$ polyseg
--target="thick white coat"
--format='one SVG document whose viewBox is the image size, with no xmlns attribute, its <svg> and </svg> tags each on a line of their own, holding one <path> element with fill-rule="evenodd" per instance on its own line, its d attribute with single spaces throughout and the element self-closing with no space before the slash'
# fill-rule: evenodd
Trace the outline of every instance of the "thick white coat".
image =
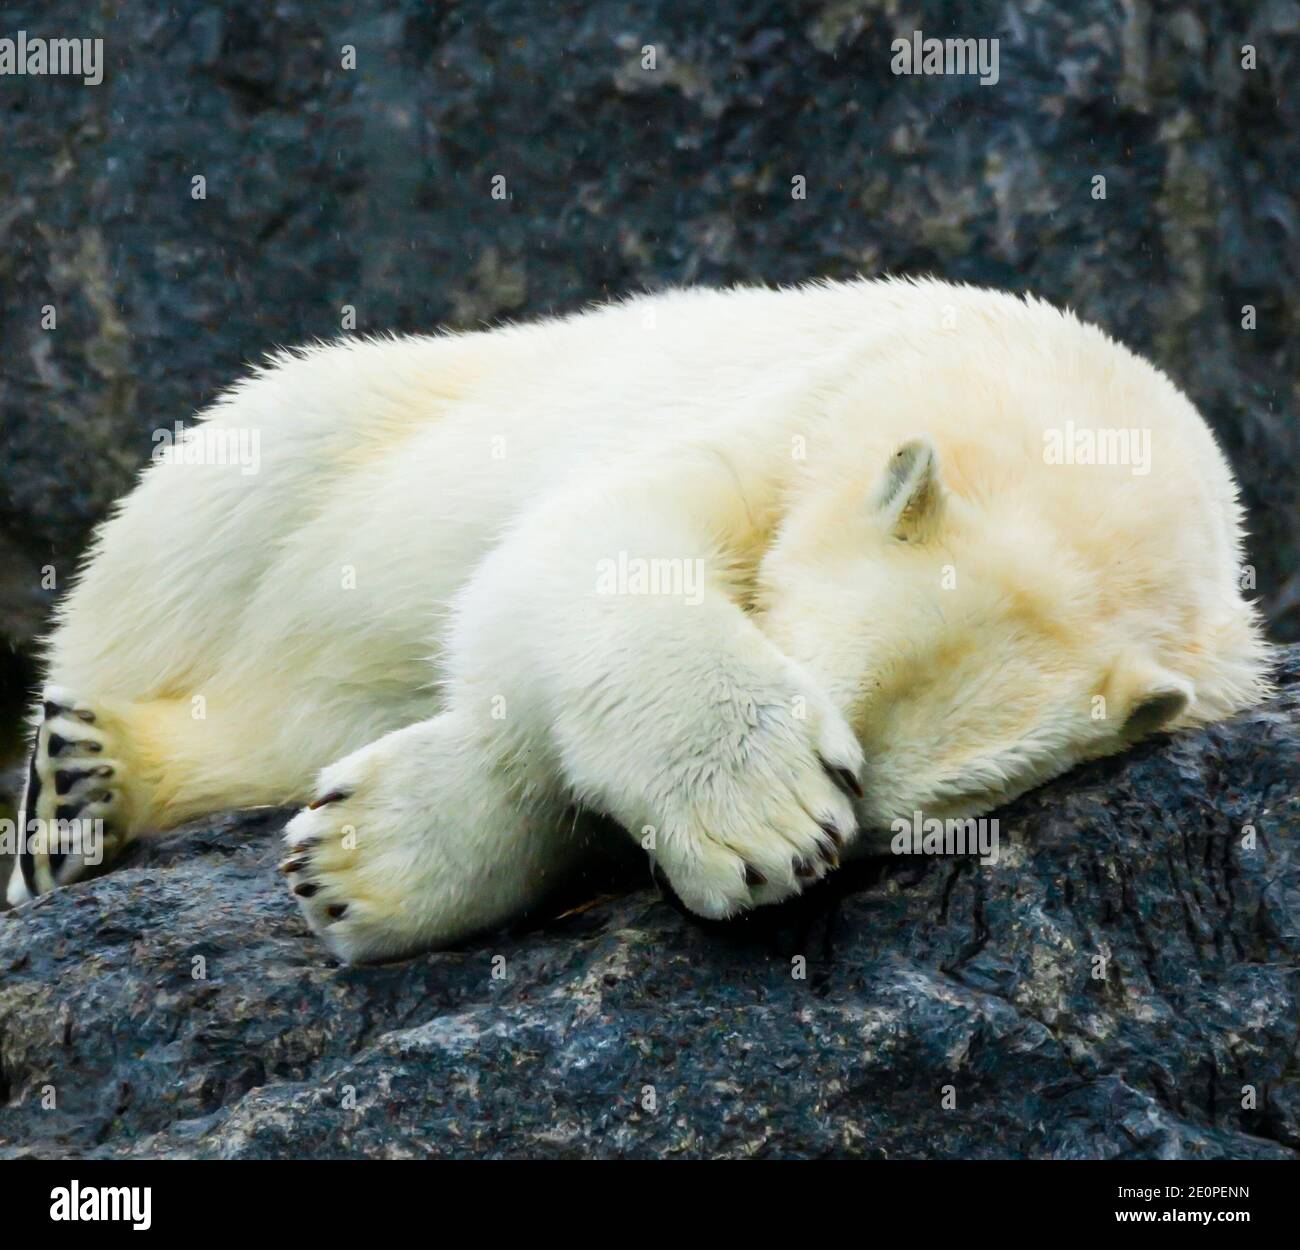
<svg viewBox="0 0 1300 1250">
<path fill-rule="evenodd" d="M 585 852 L 565 811 L 575 801 L 612 816 L 646 845 L 687 905 L 714 917 L 789 895 L 823 873 L 858 826 L 879 830 L 895 818 L 972 816 L 1089 757 L 1120 749 L 1142 732 L 1221 718 L 1261 696 L 1265 655 L 1252 610 L 1239 592 L 1240 520 L 1232 477 L 1202 418 L 1164 375 L 1093 328 L 1040 302 L 935 282 L 862 281 L 785 290 L 671 291 L 552 320 L 472 334 L 343 341 L 280 355 L 207 411 L 208 427 L 257 437 L 258 472 L 222 465 L 154 465 L 104 528 L 49 642 L 49 681 L 59 697 L 89 708 L 116 775 L 100 806 L 129 837 L 231 804 L 290 803 L 342 793 L 290 823 L 291 873 L 310 921 L 341 957 L 363 960 L 454 940 L 526 908 Z M 1109 430 L 1147 439 L 1148 465 L 1053 463 L 1062 436 Z M 866 797 L 852 799 L 823 763 L 857 775 Z M 73 861 L 44 882 L 74 878 Z"/>
</svg>

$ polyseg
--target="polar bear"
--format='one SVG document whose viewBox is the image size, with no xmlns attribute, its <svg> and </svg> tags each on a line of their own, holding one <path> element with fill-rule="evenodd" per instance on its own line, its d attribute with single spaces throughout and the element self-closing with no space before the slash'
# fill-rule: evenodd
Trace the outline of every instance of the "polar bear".
<svg viewBox="0 0 1300 1250">
<path fill-rule="evenodd" d="M 154 464 L 102 528 L 51 634 L 24 815 L 34 832 L 60 818 L 104 836 L 28 849 L 11 887 L 15 901 L 76 879 L 129 841 L 220 807 L 305 803 L 287 827 L 284 874 L 310 926 L 340 959 L 361 963 L 453 943 L 524 912 L 590 851 L 571 814 L 594 808 L 639 841 L 687 907 L 715 919 L 795 895 L 897 818 L 975 816 L 1086 759 L 1118 751 L 1149 732 L 1219 720 L 1264 695 L 1268 657 L 1253 608 L 1240 594 L 1241 521 L 1233 478 L 1205 423 L 1165 375 L 1094 328 L 1038 300 L 928 280 L 854 280 L 787 289 L 671 290 L 549 320 L 474 333 L 348 340 L 282 353 L 215 402 L 185 442 L 221 435 L 257 446 L 256 469 L 178 450 Z"/>
</svg>

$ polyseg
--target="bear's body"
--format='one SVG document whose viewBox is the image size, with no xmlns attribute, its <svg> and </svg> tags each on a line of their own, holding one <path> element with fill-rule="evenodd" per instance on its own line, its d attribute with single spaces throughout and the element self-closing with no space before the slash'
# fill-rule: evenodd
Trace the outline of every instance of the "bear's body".
<svg viewBox="0 0 1300 1250">
<path fill-rule="evenodd" d="M 563 814 L 575 800 L 610 815 L 646 844 L 686 904 L 713 917 L 789 895 L 822 874 L 856 833 L 899 817 L 975 815 L 1085 758 L 1116 750 L 1150 729 L 1218 719 L 1260 697 L 1264 656 L 1252 610 L 1238 592 L 1240 528 L 1232 476 L 1199 415 L 1163 375 L 1095 330 L 1041 303 L 933 282 L 856 282 L 784 290 L 685 291 L 635 299 L 563 319 L 469 335 L 342 342 L 283 356 L 216 403 L 206 428 L 257 436 L 259 466 L 156 464 L 105 526 L 53 632 L 27 817 L 103 818 L 113 843 L 224 806 L 323 800 L 290 823 L 287 871 L 311 923 L 343 958 L 368 959 L 454 940 L 524 909 L 583 852 Z M 1146 464 L 1059 463 L 1087 458 L 1086 431 L 1133 430 Z M 14 896 L 76 878 L 81 863 L 31 855 L 14 878 Z"/>
</svg>

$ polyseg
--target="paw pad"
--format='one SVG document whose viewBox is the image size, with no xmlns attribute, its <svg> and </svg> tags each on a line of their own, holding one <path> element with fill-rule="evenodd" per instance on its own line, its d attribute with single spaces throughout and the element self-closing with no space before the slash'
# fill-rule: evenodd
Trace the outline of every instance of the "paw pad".
<svg viewBox="0 0 1300 1250">
<path fill-rule="evenodd" d="M 22 821 L 27 839 L 8 893 L 12 903 L 76 880 L 113 859 L 123 844 L 126 824 L 122 807 L 121 764 L 110 755 L 111 737 L 104 731 L 99 713 L 61 692 L 42 701 L 42 721 L 37 727 L 24 798 Z M 83 828 L 58 827 L 57 822 L 86 822 Z"/>
</svg>

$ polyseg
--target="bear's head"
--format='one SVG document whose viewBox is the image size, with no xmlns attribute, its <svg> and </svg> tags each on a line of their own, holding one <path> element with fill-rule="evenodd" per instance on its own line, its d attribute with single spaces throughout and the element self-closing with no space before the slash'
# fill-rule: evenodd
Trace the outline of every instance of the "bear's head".
<svg viewBox="0 0 1300 1250">
<path fill-rule="evenodd" d="M 828 492 L 794 513 L 765 558 L 757 600 L 765 630 L 784 651 L 817 677 L 856 730 L 866 754 L 862 816 L 876 830 L 900 819 L 974 817 L 1087 759 L 1114 753 L 1155 732 L 1217 719 L 1260 697 L 1263 681 L 1252 610 L 1231 586 L 1232 569 L 1197 572 L 1194 541 L 1181 551 L 1129 539 L 1142 525 L 1139 495 L 1123 496 L 1136 515 L 1094 499 L 1095 515 L 1069 487 L 1058 494 L 1050 477 L 1020 489 L 1017 476 L 972 472 L 955 447 L 954 490 L 946 486 L 938 452 L 928 439 L 913 437 L 893 452 L 873 488 Z M 1106 535 L 1091 532 L 1093 515 L 1106 516 Z M 1223 562 L 1204 552 L 1201 563 Z"/>
</svg>

